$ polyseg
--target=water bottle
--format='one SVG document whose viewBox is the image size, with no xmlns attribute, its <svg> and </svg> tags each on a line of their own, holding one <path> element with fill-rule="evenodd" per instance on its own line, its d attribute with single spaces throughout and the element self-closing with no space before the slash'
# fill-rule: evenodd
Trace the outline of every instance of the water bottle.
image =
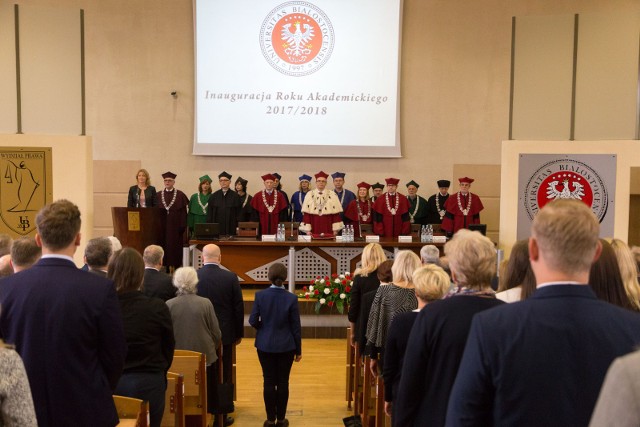
<svg viewBox="0 0 640 427">
<path fill-rule="evenodd" d="M 284 228 L 284 224 L 280 223 L 279 222 L 278 226 L 276 238 L 276 242 L 277 241 L 281 242 L 284 241 L 285 232 Z"/>
<path fill-rule="evenodd" d="M 421 243 L 426 243 L 427 241 L 427 227 L 426 225 L 422 225 L 421 229 L 420 238 Z"/>
<path fill-rule="evenodd" d="M 427 228 L 426 235 L 427 233 L 426 239 L 428 243 L 432 243 L 433 241 L 433 229 L 431 224 L 429 224 L 428 226 L 427 224 Z"/>
</svg>

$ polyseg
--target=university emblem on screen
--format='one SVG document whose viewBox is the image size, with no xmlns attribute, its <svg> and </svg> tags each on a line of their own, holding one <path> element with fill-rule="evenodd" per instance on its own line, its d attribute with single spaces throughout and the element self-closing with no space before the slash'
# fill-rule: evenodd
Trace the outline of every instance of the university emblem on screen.
<svg viewBox="0 0 640 427">
<path fill-rule="evenodd" d="M 604 219 L 609 204 L 607 190 L 600 175 L 586 163 L 569 158 L 553 160 L 541 166 L 530 178 L 526 186 L 524 202 L 528 217 L 532 220 L 539 210 L 552 200 L 561 199 L 574 199 L 582 201 L 590 207 L 600 222 Z"/>
<path fill-rule="evenodd" d="M 0 183 L 0 217 L 2 221 L 0 225 L 0 232 L 21 235 L 27 235 L 36 230 L 35 218 L 36 214 L 47 202 L 51 201 L 51 188 L 47 184 L 51 182 L 51 148 L 32 148 L 28 149 L 3 147 L 0 151 L 0 169 L 2 173 Z"/>
<path fill-rule="evenodd" d="M 334 32 L 332 24 L 325 13 L 315 5 L 308 2 L 298 1 L 284 3 L 273 9 L 264 20 L 260 30 L 260 44 L 264 57 L 271 66 L 283 74 L 293 76 L 303 76 L 311 74 L 319 70 L 330 58 L 334 44 Z"/>
</svg>

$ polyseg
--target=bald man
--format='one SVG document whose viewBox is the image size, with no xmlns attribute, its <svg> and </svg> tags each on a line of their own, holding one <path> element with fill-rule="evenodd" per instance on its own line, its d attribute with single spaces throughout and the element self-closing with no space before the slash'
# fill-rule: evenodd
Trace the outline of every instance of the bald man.
<svg viewBox="0 0 640 427">
<path fill-rule="evenodd" d="M 244 334 L 244 310 L 242 294 L 237 275 L 221 267 L 221 250 L 216 244 L 208 244 L 203 249 L 202 256 L 204 265 L 198 272 L 198 279 L 197 294 L 211 300 L 222 332 L 223 354 L 222 360 L 223 366 L 223 383 L 232 383 L 232 354 L 233 346 L 240 343 Z M 233 408 L 229 408 L 228 412 L 233 412 Z"/>
</svg>

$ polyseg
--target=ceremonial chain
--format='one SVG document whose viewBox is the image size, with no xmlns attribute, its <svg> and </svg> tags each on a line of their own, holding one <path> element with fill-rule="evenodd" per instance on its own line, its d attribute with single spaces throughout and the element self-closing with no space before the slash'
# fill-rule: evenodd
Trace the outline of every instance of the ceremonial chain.
<svg viewBox="0 0 640 427">
<path fill-rule="evenodd" d="M 161 200 L 168 214 L 171 207 L 172 207 L 176 200 L 177 194 L 177 190 L 175 189 L 171 191 L 173 191 L 173 197 L 171 203 L 167 206 L 166 202 L 165 201 L 165 192 L 169 192 L 167 190 L 163 190 L 161 194 Z"/>
<path fill-rule="evenodd" d="M 367 215 L 363 215 L 361 208 L 359 199 L 356 203 L 358 214 L 358 215 L 364 223 L 365 222 L 369 219 L 369 215 L 371 212 L 371 201 L 369 200 L 366 201 L 367 205 L 367 211 L 368 209 Z"/>
<path fill-rule="evenodd" d="M 243 207 L 244 209 L 247 203 L 248 199 L 249 196 L 248 193 L 245 193 L 245 197 L 244 201 L 242 205 L 242 209 Z"/>
<path fill-rule="evenodd" d="M 410 222 L 413 223 L 414 223 L 414 218 L 418 210 L 420 202 L 420 197 L 418 196 L 416 196 L 416 205 L 414 210 L 413 213 L 409 212 L 410 216 Z"/>
<path fill-rule="evenodd" d="M 203 193 L 199 193 L 197 199 L 198 199 L 198 203 L 202 209 L 205 214 L 207 211 L 208 205 L 208 201 L 209 199 L 207 196 L 207 202 L 204 206 L 202 203 L 200 198 L 200 194 L 206 195 Z"/>
<path fill-rule="evenodd" d="M 262 189 L 262 197 L 264 205 L 266 206 L 269 213 L 272 213 L 277 205 L 277 194 L 278 194 L 277 190 L 274 190 L 274 203 L 271 207 L 268 203 L 266 199 L 266 191 Z"/>
<path fill-rule="evenodd" d="M 466 209 L 462 208 L 460 196 L 460 192 L 458 192 L 457 195 L 457 199 L 458 207 L 465 217 L 466 216 L 468 215 L 470 210 L 472 198 L 470 193 L 468 193 L 468 201 Z"/>
<path fill-rule="evenodd" d="M 440 192 L 436 193 L 435 201 L 437 210 L 439 214 L 441 220 L 442 220 L 446 212 L 447 211 L 443 209 L 442 211 L 440 208 L 439 200 Z"/>
<path fill-rule="evenodd" d="M 389 193 L 385 193 L 385 196 L 386 206 L 389 211 L 392 215 L 396 215 L 396 213 L 399 207 L 399 194 L 396 194 L 396 199 L 394 208 L 391 208 L 389 200 Z"/>
<path fill-rule="evenodd" d="M 343 189 L 342 194 L 342 196 L 339 196 L 338 194 L 338 198 L 339 200 L 341 205 L 343 204 L 344 196 L 345 198 L 346 191 L 347 190 Z M 337 195 L 337 191 L 336 194 Z"/>
<path fill-rule="evenodd" d="M 300 208 L 302 209 L 303 200 L 301 195 L 304 194 L 306 195 L 306 193 L 304 193 L 301 191 L 298 192 L 298 197 Z"/>
<path fill-rule="evenodd" d="M 316 205 L 318 209 L 318 215 L 322 217 L 323 213 L 324 207 L 328 199 L 329 192 L 325 189 L 324 194 L 318 194 L 318 198 L 316 200 Z"/>
</svg>

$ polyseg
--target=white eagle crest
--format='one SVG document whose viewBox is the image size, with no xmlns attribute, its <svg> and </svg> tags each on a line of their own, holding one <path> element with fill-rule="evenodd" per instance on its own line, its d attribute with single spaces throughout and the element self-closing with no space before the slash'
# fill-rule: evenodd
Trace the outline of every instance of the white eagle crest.
<svg viewBox="0 0 640 427">
<path fill-rule="evenodd" d="M 572 192 L 569 188 L 569 180 L 565 179 L 563 182 L 563 187 L 561 191 L 558 191 L 556 188 L 559 182 L 555 181 L 550 182 L 547 188 L 547 199 L 573 199 L 582 200 L 582 197 L 586 195 L 583 190 L 584 186 L 577 181 L 572 182 L 574 189 Z"/>
<path fill-rule="evenodd" d="M 282 26 L 282 39 L 288 45 L 284 52 L 288 55 L 299 57 L 303 55 L 307 55 L 311 53 L 311 50 L 306 46 L 314 36 L 314 30 L 312 26 L 308 24 L 303 24 L 304 31 L 301 31 L 299 22 L 294 23 L 295 28 L 294 32 L 290 32 L 291 22 Z"/>
</svg>

